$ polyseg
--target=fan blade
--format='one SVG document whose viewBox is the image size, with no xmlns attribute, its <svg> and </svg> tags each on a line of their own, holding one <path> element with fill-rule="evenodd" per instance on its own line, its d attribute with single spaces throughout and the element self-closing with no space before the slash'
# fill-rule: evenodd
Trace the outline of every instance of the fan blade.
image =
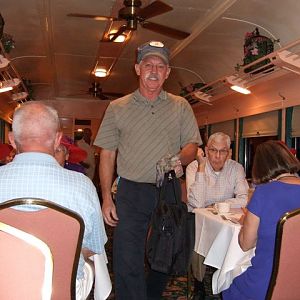
<svg viewBox="0 0 300 300">
<path fill-rule="evenodd" d="M 101 100 L 109 100 L 109 97 L 105 95 L 102 93 L 97 93 L 96 97 L 97 97 Z"/>
<path fill-rule="evenodd" d="M 167 12 L 172 10 L 174 9 L 170 6 L 161 1 L 155 1 L 153 2 L 147 6 L 141 9 L 140 13 L 139 13 L 138 17 L 144 20 L 148 19 L 153 17 Z"/>
<path fill-rule="evenodd" d="M 87 95 L 89 94 L 89 92 L 83 91 L 83 92 L 71 94 L 66 94 L 65 97 L 77 97 Z"/>
<path fill-rule="evenodd" d="M 113 42 L 118 36 L 124 33 L 127 29 L 127 25 L 125 24 L 121 26 L 120 27 L 117 32 L 113 34 L 113 35 L 109 37 L 109 41 Z"/>
<path fill-rule="evenodd" d="M 140 24 L 143 28 L 162 34 L 168 36 L 172 38 L 179 39 L 179 40 L 187 38 L 187 37 L 191 34 L 186 32 L 169 27 L 155 23 L 147 21 L 143 22 L 140 23 Z"/>
<path fill-rule="evenodd" d="M 89 18 L 100 21 L 116 21 L 120 19 L 117 18 L 105 16 L 91 15 L 87 14 L 73 13 L 69 13 L 71 14 L 67 14 L 67 16 L 72 17 Z"/>
<path fill-rule="evenodd" d="M 125 96 L 125 94 L 116 92 L 103 92 L 104 95 L 115 97 L 119 98 Z"/>
</svg>

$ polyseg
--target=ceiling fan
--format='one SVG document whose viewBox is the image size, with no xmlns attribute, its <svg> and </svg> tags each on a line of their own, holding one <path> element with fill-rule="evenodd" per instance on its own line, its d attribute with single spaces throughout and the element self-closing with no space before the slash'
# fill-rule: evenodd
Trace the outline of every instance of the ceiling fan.
<svg viewBox="0 0 300 300">
<path fill-rule="evenodd" d="M 70 94 L 66 95 L 69 97 L 76 97 L 84 95 L 90 95 L 94 98 L 97 98 L 101 100 L 110 100 L 122 97 L 125 95 L 123 93 L 111 92 L 104 92 L 99 82 L 92 82 L 91 86 L 87 89 L 89 90 L 82 91 L 82 93 Z"/>
<path fill-rule="evenodd" d="M 113 99 L 118 98 L 124 96 L 124 94 L 115 92 L 103 92 L 102 88 L 99 82 L 93 82 L 91 87 L 89 88 L 88 93 L 89 94 L 93 96 L 94 98 L 98 98 L 101 100 L 108 100 L 112 99 L 109 97 L 115 98 Z"/>
<path fill-rule="evenodd" d="M 119 14 L 117 18 L 109 16 L 102 16 L 85 14 L 75 13 L 71 13 L 66 16 L 76 17 L 89 18 L 96 20 L 105 21 L 126 21 L 126 24 L 120 26 L 120 28 L 106 41 L 113 41 L 119 36 L 128 30 L 137 30 L 138 23 L 142 27 L 149 30 L 168 36 L 175 39 L 184 39 L 190 35 L 189 33 L 180 30 L 148 21 L 148 19 L 165 13 L 169 11 L 173 10 L 173 8 L 161 1 L 157 0 L 145 7 L 141 8 L 142 1 L 138 0 L 124 0 L 124 6 L 119 10 Z"/>
</svg>

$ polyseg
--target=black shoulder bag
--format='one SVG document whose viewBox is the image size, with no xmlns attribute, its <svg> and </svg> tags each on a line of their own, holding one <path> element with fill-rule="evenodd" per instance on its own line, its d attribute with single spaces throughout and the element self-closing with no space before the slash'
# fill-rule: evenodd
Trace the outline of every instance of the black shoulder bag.
<svg viewBox="0 0 300 300">
<path fill-rule="evenodd" d="M 165 174 L 164 181 L 160 189 L 158 202 L 152 216 L 146 248 L 146 253 L 150 265 L 153 270 L 172 275 L 182 275 L 186 274 L 191 261 L 191 257 L 194 246 L 194 235 L 195 231 L 194 214 L 188 212 L 186 204 L 181 201 L 181 189 L 179 180 L 175 175 L 174 171 Z"/>
</svg>

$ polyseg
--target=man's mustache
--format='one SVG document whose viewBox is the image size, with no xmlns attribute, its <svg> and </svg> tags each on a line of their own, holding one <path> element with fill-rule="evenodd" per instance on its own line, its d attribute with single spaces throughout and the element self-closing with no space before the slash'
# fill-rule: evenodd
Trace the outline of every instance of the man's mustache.
<svg viewBox="0 0 300 300">
<path fill-rule="evenodd" d="M 156 74 L 149 74 L 146 78 L 146 79 L 159 80 L 159 76 Z"/>
</svg>

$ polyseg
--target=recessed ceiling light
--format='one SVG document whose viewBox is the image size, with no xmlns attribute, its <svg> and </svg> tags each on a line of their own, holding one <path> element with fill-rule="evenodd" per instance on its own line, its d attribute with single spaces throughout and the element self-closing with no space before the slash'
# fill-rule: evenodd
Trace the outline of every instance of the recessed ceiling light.
<svg viewBox="0 0 300 300">
<path fill-rule="evenodd" d="M 94 73 L 96 77 L 106 77 L 107 75 L 107 70 L 105 69 L 98 69 L 98 67 L 95 71 L 95 73 Z"/>
<path fill-rule="evenodd" d="M 121 43 L 125 41 L 127 36 L 127 34 L 126 36 L 123 32 L 122 34 L 118 35 L 116 39 L 112 41 L 114 42 Z M 112 30 L 108 35 L 108 36 L 110 40 L 115 36 L 113 35 L 117 32 L 116 30 Z"/>
</svg>

